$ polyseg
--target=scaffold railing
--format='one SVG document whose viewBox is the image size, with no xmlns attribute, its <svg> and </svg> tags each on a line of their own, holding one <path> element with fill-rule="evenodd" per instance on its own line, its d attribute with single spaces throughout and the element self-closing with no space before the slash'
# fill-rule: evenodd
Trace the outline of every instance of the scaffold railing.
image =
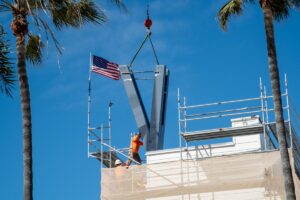
<svg viewBox="0 0 300 200">
<path fill-rule="evenodd" d="M 201 141 L 211 139 L 230 137 L 255 134 L 262 134 L 264 139 L 262 151 L 271 150 L 278 147 L 275 122 L 274 117 L 273 96 L 267 94 L 266 86 L 263 86 L 262 79 L 260 78 L 259 86 L 260 90 L 260 94 L 259 97 L 240 99 L 210 103 L 189 105 L 187 103 L 187 98 L 184 96 L 181 100 L 180 91 L 178 88 L 177 102 L 178 104 L 178 115 L 179 143 L 181 155 L 181 159 L 183 159 L 182 152 L 189 152 L 189 142 Z M 282 93 L 284 117 L 286 118 L 285 123 L 288 145 L 293 148 L 294 143 L 293 140 L 297 136 L 296 131 L 300 128 L 299 124 L 300 118 L 295 108 L 293 109 L 291 100 L 288 93 L 288 86 L 287 77 L 285 74 L 284 79 L 284 92 Z M 240 118 L 243 117 L 258 117 L 260 123 L 252 125 L 247 125 L 244 127 L 224 126 L 224 122 L 226 123 L 233 118 Z M 197 124 L 208 122 L 207 121 L 211 119 L 218 119 L 223 120 L 219 128 L 210 128 L 206 129 L 200 128 L 194 125 L 197 120 Z M 293 123 L 291 120 L 293 117 Z"/>
</svg>

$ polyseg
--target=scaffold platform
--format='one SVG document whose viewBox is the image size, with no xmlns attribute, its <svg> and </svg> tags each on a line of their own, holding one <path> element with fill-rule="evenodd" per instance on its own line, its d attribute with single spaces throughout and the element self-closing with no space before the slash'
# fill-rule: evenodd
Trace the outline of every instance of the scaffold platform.
<svg viewBox="0 0 300 200">
<path fill-rule="evenodd" d="M 233 127 L 214 129 L 206 130 L 190 132 L 186 132 L 182 134 L 182 135 L 187 142 L 203 140 L 210 139 L 239 136 L 248 135 L 259 134 L 263 133 L 264 130 L 263 125 L 259 124 L 260 125 L 254 125 L 246 127 Z"/>
</svg>

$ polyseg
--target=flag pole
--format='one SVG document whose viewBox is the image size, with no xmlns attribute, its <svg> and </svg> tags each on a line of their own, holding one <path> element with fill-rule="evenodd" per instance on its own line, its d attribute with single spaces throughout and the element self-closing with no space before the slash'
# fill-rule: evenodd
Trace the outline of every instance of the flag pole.
<svg viewBox="0 0 300 200">
<path fill-rule="evenodd" d="M 92 57 L 90 52 L 90 57 L 89 70 L 88 85 L 88 118 L 87 116 L 88 124 L 88 159 L 90 156 L 90 128 L 91 130 L 90 123 L 90 115 L 91 99 L 91 75 L 92 69 L 91 71 L 92 67 L 92 59 L 91 61 Z"/>
</svg>

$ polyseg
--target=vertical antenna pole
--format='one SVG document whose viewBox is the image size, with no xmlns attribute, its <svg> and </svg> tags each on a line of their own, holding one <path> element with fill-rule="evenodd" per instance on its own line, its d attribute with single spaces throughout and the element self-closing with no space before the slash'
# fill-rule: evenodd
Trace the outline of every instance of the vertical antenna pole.
<svg viewBox="0 0 300 200">
<path fill-rule="evenodd" d="M 101 142 L 100 152 L 101 156 L 100 154 L 101 160 L 101 171 L 103 167 L 104 158 L 103 153 L 103 142 L 104 144 L 103 140 L 104 128 L 103 124 L 101 124 L 100 129 L 100 141 L 101 139 L 100 144 Z"/>
<path fill-rule="evenodd" d="M 289 127 L 290 143 L 290 148 L 293 148 L 293 144 L 292 131 L 291 125 L 290 112 L 289 100 L 288 91 L 288 85 L 287 76 L 285 73 L 285 88 L 286 104 L 287 109 L 288 123 Z"/>
<path fill-rule="evenodd" d="M 102 175 L 103 161 L 104 163 L 103 148 L 103 144 L 104 146 L 103 139 L 104 128 L 102 123 L 100 126 L 100 145 L 101 143 L 100 150 L 100 157 L 101 161 L 100 166 L 101 173 Z M 100 199 L 104 199 L 102 197 L 102 191 L 100 191 Z M 103 177 L 101 174 L 101 184 L 103 181 Z"/>
<path fill-rule="evenodd" d="M 111 147 L 111 139 L 112 141 L 111 134 L 111 127 L 112 129 L 111 124 L 112 120 L 111 115 L 111 108 L 113 104 L 112 102 L 109 102 L 108 110 L 108 114 L 109 122 L 108 121 L 109 125 L 108 124 L 109 131 L 108 129 L 109 133 L 107 134 L 109 134 L 108 138 L 109 142 L 109 146 Z M 109 149 L 109 154 L 110 168 L 112 167 L 112 163 L 111 165 L 112 159 L 112 154 L 111 154 L 112 152 L 110 148 Z"/>
<path fill-rule="evenodd" d="M 264 149 L 266 152 L 266 126 L 264 114 L 265 110 L 264 105 L 264 101 L 263 90 L 262 79 L 260 76 L 260 94 L 261 104 L 262 120 L 264 135 Z"/>
<path fill-rule="evenodd" d="M 88 114 L 87 119 L 88 117 L 87 121 L 88 119 L 88 159 L 90 156 L 90 127 L 91 129 L 90 124 L 90 115 L 91 99 L 91 75 L 92 63 L 91 58 L 92 60 L 91 54 L 90 52 L 90 61 L 89 68 L 90 66 L 89 70 L 88 85 Z"/>
</svg>

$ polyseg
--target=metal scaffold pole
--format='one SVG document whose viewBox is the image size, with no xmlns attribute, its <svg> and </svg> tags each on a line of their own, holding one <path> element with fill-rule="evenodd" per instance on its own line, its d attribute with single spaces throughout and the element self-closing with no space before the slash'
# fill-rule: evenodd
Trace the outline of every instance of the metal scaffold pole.
<svg viewBox="0 0 300 200">
<path fill-rule="evenodd" d="M 264 85 L 264 102 L 265 108 L 266 122 L 267 126 L 266 129 L 267 127 L 267 132 L 270 133 L 269 122 L 268 107 L 268 102 L 266 97 L 267 95 L 266 87 Z M 268 147 L 270 151 L 271 148 L 271 139 L 269 134 L 268 136 Z"/>
<path fill-rule="evenodd" d="M 91 99 L 91 74 L 92 70 L 91 72 L 92 67 L 91 54 L 90 52 L 90 66 L 89 71 L 88 86 L 88 114 L 87 118 L 88 124 L 88 152 L 87 150 L 88 154 L 88 159 L 90 156 L 89 151 L 90 153 L 90 127 L 91 129 L 90 124 L 90 115 Z"/>
<path fill-rule="evenodd" d="M 104 160 L 103 151 L 103 145 L 101 145 L 100 150 L 101 164 L 101 170 L 103 167 L 103 160 L 104 162 L 103 158 Z M 101 124 L 100 129 L 100 139 L 101 143 L 103 143 L 103 139 L 104 137 L 103 136 L 104 128 L 103 124 Z"/>
<path fill-rule="evenodd" d="M 182 138 L 181 133 L 181 117 L 180 102 L 180 91 L 178 87 L 177 97 L 178 109 L 178 124 L 179 134 L 179 138 L 180 154 L 180 159 L 182 162 L 182 140 L 181 136 Z"/>
<path fill-rule="evenodd" d="M 108 111 L 108 116 L 109 120 L 108 124 L 109 122 L 108 129 L 109 127 L 108 132 L 109 132 L 108 134 L 109 146 L 111 146 L 111 139 L 112 141 L 111 134 L 111 127 L 112 129 L 111 125 L 112 127 L 111 121 L 112 123 L 111 114 L 111 108 L 113 104 L 112 102 L 109 102 Z M 109 149 L 109 165 L 111 169 L 112 166 L 112 152 L 110 148 Z"/>
<path fill-rule="evenodd" d="M 263 128 L 264 144 L 264 150 L 265 152 L 267 148 L 266 141 L 267 141 L 266 138 L 266 130 L 265 115 L 264 97 L 263 92 L 263 86 L 261 76 L 260 78 L 260 94 L 261 108 L 262 120 Z"/>
<path fill-rule="evenodd" d="M 288 85 L 287 76 L 285 73 L 285 85 L 284 83 L 285 87 L 286 103 L 287 112 L 288 122 L 289 127 L 290 143 L 290 147 L 293 148 L 293 143 L 292 130 L 291 125 L 290 110 L 288 91 Z"/>
</svg>

